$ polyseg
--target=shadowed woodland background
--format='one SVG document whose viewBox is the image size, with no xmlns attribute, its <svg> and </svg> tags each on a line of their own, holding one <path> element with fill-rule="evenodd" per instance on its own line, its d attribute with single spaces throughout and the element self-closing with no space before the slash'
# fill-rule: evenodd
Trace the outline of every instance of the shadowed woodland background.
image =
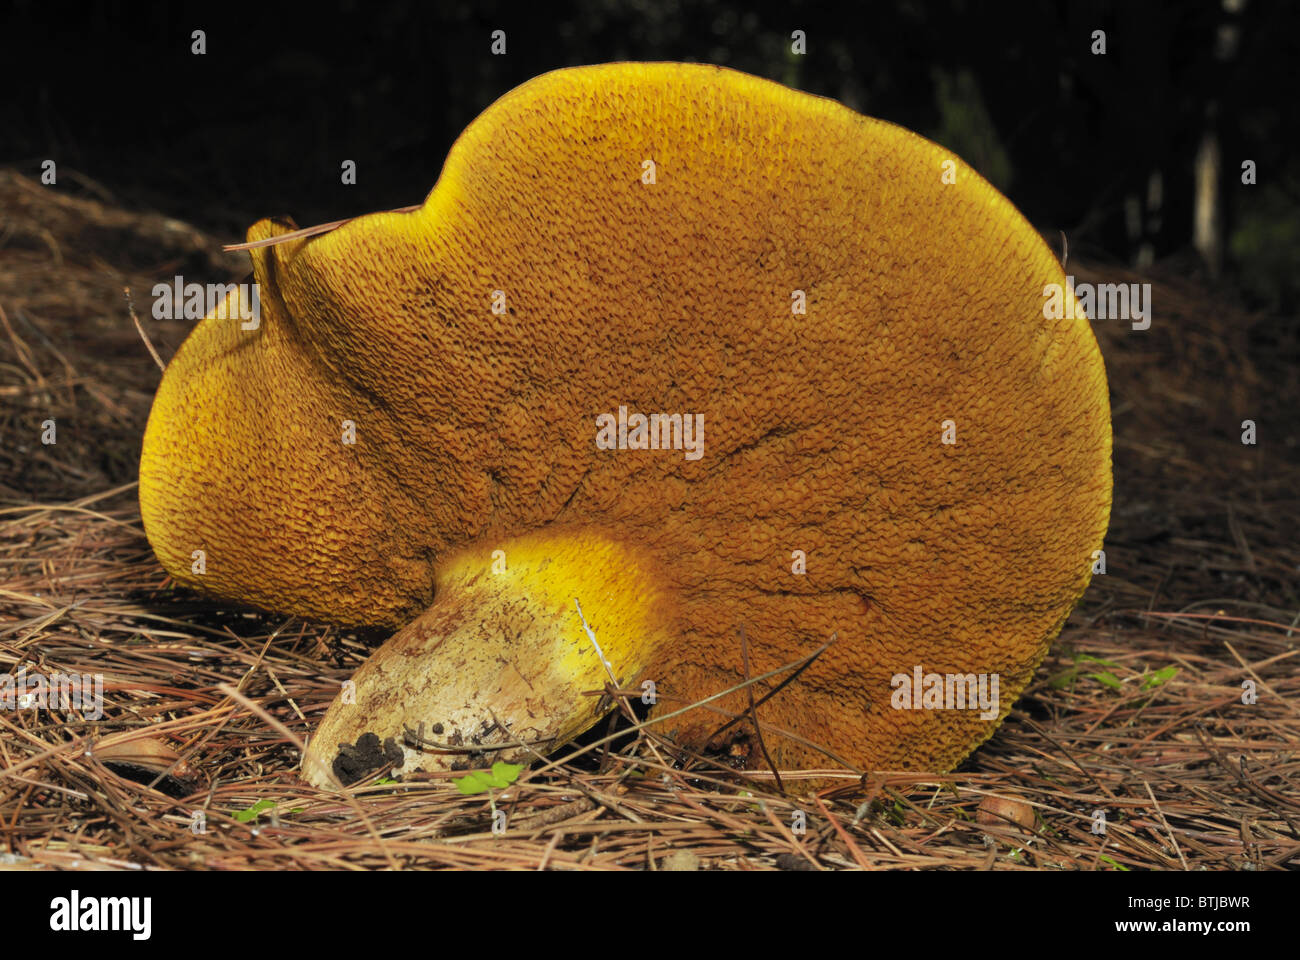
<svg viewBox="0 0 1300 960">
<path fill-rule="evenodd" d="M 953 1 L 844 4 L 581 0 L 571 3 L 429 2 L 189 5 L 168 3 L 100 4 L 68 10 L 36 0 L 15 0 L 0 17 L 8 48 L 0 69 L 7 90 L 0 116 L 0 161 L 31 173 L 47 157 L 102 184 L 123 206 L 157 210 L 233 238 L 267 213 L 291 212 L 302 225 L 419 202 L 428 191 L 455 136 L 499 95 L 545 70 L 591 62 L 662 59 L 719 63 L 798 87 L 925 134 L 962 154 L 1046 231 L 1066 230 L 1077 249 L 1096 249 L 1124 262 L 1177 255 L 1193 242 L 1196 157 L 1211 144 L 1219 156 L 1220 244 L 1226 272 L 1264 304 L 1294 306 L 1299 280 L 1294 269 L 1300 206 L 1300 158 L 1290 149 L 1300 112 L 1289 91 L 1300 46 L 1300 8 L 1282 2 L 985 3 Z M 1260 181 L 1254 190 L 1238 190 L 1241 159 L 1256 161 Z M 789 54 L 793 29 L 807 32 L 807 56 Z M 357 162 L 357 185 L 340 185 L 341 160 Z M 507 55 L 489 55 L 490 33 L 506 31 Z M 207 55 L 189 53 L 194 29 L 207 31 Z M 1106 31 L 1107 55 L 1090 53 L 1093 30 Z"/>
<path fill-rule="evenodd" d="M 1300 35 L 1300 5 L 1239 0 L 1183 3 L 875 3 L 862 5 L 689 3 L 370 3 L 58 6 L 18 0 L 0 12 L 6 55 L 0 67 L 0 670 L 103 672 L 110 706 L 103 723 L 27 711 L 0 715 L 0 852 L 28 865 L 147 864 L 172 867 L 503 866 L 665 868 L 671 850 L 680 864 L 728 869 L 895 867 L 1294 869 L 1300 862 L 1295 644 L 1300 632 L 1300 432 L 1294 417 L 1300 402 L 1300 161 L 1291 146 L 1300 117 L 1291 91 Z M 489 835 L 484 802 L 434 780 L 400 793 L 370 785 L 345 802 L 303 791 L 291 737 L 305 735 L 378 637 L 231 608 L 172 588 L 142 537 L 133 484 L 145 420 L 159 374 L 128 315 L 124 286 L 165 361 L 191 325 L 149 317 L 149 288 L 179 273 L 200 283 L 244 279 L 248 257 L 220 251 L 264 215 L 290 213 L 301 226 L 422 201 L 456 135 L 499 95 L 549 68 L 622 59 L 712 61 L 780 81 L 919 131 L 960 153 L 1014 201 L 1057 251 L 1068 236 L 1069 271 L 1085 281 L 1153 283 L 1152 329 L 1094 322 L 1112 383 L 1116 486 L 1107 562 L 1029 690 L 998 734 L 950 777 L 881 774 L 824 795 L 807 837 L 797 839 L 736 795 L 736 774 L 693 757 L 659 770 L 636 737 L 522 785 L 509 839 Z M 271 797 L 295 814 L 255 837 L 235 814 Z M 1032 808 L 1028 827 L 979 816 L 994 793 Z M 1091 812 L 1105 807 L 1113 828 L 1104 842 L 1089 832 Z M 381 844 L 357 817 L 358 802 L 391 839 Z M 629 779 L 630 759 L 673 780 Z M 1258 681 L 1259 704 L 1240 704 L 1242 679 Z M 208 834 L 187 829 L 194 808 L 209 812 Z M 38 442 L 46 418 L 59 422 L 58 445 Z M 793 29 L 806 31 L 807 55 L 789 53 Z M 1257 422 L 1258 444 L 1240 443 L 1244 419 Z M 340 183 L 342 161 L 357 162 L 357 184 Z M 206 31 L 207 54 L 190 54 L 194 29 Z M 488 52 L 496 29 L 506 31 L 506 56 Z M 57 162 L 57 184 L 40 183 L 43 161 Z M 1105 30 L 1107 54 L 1093 55 L 1093 30 Z M 1255 162 L 1257 183 L 1241 183 L 1242 161 Z M 755 774 L 745 788 L 771 792 L 772 780 Z"/>
</svg>

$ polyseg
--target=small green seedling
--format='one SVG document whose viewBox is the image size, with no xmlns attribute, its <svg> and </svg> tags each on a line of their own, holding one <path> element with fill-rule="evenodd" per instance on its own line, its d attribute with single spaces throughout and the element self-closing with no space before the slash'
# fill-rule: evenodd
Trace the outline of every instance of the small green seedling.
<svg viewBox="0 0 1300 960">
<path fill-rule="evenodd" d="M 1116 689 L 1122 689 L 1122 683 L 1113 673 L 1106 671 L 1093 673 L 1081 674 L 1083 663 L 1095 664 L 1101 667 L 1119 667 L 1118 663 L 1084 654 L 1075 654 L 1074 659 L 1074 665 L 1068 669 L 1054 676 L 1049 680 L 1049 684 L 1056 689 L 1071 688 L 1081 675 L 1090 679 L 1094 679 L 1107 686 Z"/>
<path fill-rule="evenodd" d="M 462 794 L 471 795 L 482 793 L 494 788 L 501 789 L 508 787 L 514 783 L 523 769 L 523 765 L 496 762 L 489 771 L 475 771 L 462 778 L 453 781 Z"/>
<path fill-rule="evenodd" d="M 263 799 L 258 801 L 246 810 L 233 812 L 234 819 L 242 823 L 246 823 L 258 818 L 261 813 L 274 808 L 276 803 L 267 799 Z"/>
<path fill-rule="evenodd" d="M 1179 671 L 1177 667 L 1172 666 L 1168 666 L 1143 677 L 1142 689 L 1149 689 L 1163 684 L 1175 677 Z"/>
<path fill-rule="evenodd" d="M 261 813 L 269 811 L 276 807 L 276 803 L 268 799 L 261 799 L 244 811 L 235 811 L 233 815 L 234 819 L 243 824 L 257 819 Z M 301 813 L 303 808 L 294 808 L 288 813 Z"/>
<path fill-rule="evenodd" d="M 1094 679 L 1107 686 L 1117 690 L 1123 690 L 1123 683 L 1112 673 L 1103 671 L 1095 673 L 1086 674 L 1087 678 Z"/>
</svg>

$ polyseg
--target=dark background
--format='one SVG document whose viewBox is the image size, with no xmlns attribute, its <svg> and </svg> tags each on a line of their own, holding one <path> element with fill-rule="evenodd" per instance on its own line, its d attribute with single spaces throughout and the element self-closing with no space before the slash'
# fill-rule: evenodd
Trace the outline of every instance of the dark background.
<svg viewBox="0 0 1300 960">
<path fill-rule="evenodd" d="M 134 209 L 155 209 L 239 241 L 251 221 L 285 212 L 304 225 L 422 201 L 456 135 L 498 96 L 537 74 L 556 67 L 624 59 L 701 61 L 724 64 L 837 99 L 864 113 L 899 123 L 952 147 L 1004 191 L 1049 237 L 1064 229 L 1073 251 L 1099 260 L 1139 266 L 1168 261 L 1255 307 L 1292 313 L 1300 296 L 1300 162 L 1293 149 L 1300 3 L 1255 1 L 1018 3 L 915 0 L 888 3 L 574 2 L 397 2 L 60 4 L 39 0 L 9 0 L 1 13 L 0 163 L 36 177 L 45 158 L 58 162 L 59 189 L 80 190 Z M 1217 255 L 1193 248 L 1196 157 L 1207 142 L 1219 147 Z M 1241 160 L 1257 162 L 1258 185 L 1240 185 Z M 807 55 L 789 53 L 793 29 L 807 32 Z M 491 32 L 506 31 L 507 55 L 490 54 Z M 357 185 L 340 183 L 340 163 L 357 163 Z M 1106 30 L 1107 55 L 1090 53 L 1095 29 Z M 191 54 L 191 32 L 206 31 L 206 55 Z"/>
</svg>

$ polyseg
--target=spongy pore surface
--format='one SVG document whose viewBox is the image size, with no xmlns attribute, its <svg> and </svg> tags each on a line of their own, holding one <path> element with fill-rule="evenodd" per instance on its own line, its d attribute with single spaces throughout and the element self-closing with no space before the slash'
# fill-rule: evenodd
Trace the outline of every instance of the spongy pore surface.
<svg viewBox="0 0 1300 960">
<path fill-rule="evenodd" d="M 253 251 L 263 313 L 256 332 L 213 315 L 198 326 L 169 365 L 149 422 L 141 467 L 141 505 L 148 536 L 164 566 L 182 582 L 271 609 L 345 623 L 402 624 L 430 602 L 439 559 L 460 546 L 547 528 L 600 531 L 641 551 L 675 598 L 659 613 L 670 628 L 643 675 L 655 680 L 669 710 L 741 679 L 739 628 L 746 630 L 755 675 L 796 658 L 836 635 L 837 641 L 801 678 L 762 707 L 762 719 L 865 768 L 951 767 L 996 728 L 972 710 L 895 710 L 890 703 L 894 673 L 998 673 L 1004 716 L 1087 584 L 1110 504 L 1110 427 L 1105 372 L 1087 319 L 1044 319 L 1044 285 L 1066 283 L 1058 261 L 1010 203 L 950 152 L 898 127 L 863 117 L 838 104 L 723 68 L 677 64 L 615 64 L 547 73 L 498 100 L 457 140 L 435 189 L 417 212 L 368 215 L 327 234 Z M 596 416 L 628 411 L 703 414 L 704 453 L 597 449 Z M 778 763 L 828 765 L 805 741 L 767 735 Z M 673 725 L 688 740 L 721 722 L 699 709 Z M 612 570 L 608 582 L 634 599 L 644 586 Z M 287 226 L 261 221 L 250 240 L 281 233 Z M 193 550 L 206 551 L 206 574 L 191 574 Z M 341 443 L 342 421 L 355 423 L 356 444 Z M 794 290 L 806 295 L 806 315 L 792 313 Z M 806 553 L 806 574 L 792 573 L 794 551 Z M 504 293 L 506 313 L 492 312 L 494 291 Z"/>
</svg>

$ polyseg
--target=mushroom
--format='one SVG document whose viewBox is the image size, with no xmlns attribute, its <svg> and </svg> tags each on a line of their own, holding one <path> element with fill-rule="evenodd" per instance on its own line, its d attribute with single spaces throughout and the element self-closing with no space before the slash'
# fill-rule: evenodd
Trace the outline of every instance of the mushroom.
<svg viewBox="0 0 1300 960">
<path fill-rule="evenodd" d="M 906 130 L 766 80 L 710 65 L 621 62 L 549 72 L 504 95 L 463 132 L 421 208 L 363 216 L 327 233 L 252 249 L 261 323 L 239 323 L 240 292 L 196 326 L 165 372 L 143 441 L 139 494 L 146 535 L 175 580 L 223 598 L 340 624 L 402 628 L 364 664 L 313 734 L 303 776 L 327 787 L 341 749 L 372 733 L 403 772 L 535 759 L 590 726 L 611 708 L 605 687 L 652 691 L 659 731 L 690 748 L 727 745 L 748 767 L 764 766 L 745 690 L 684 708 L 752 680 L 766 754 L 779 766 L 950 769 L 993 733 L 1025 686 L 1087 584 L 1107 525 L 1111 494 L 1109 405 L 1103 362 L 1083 311 L 1044 311 L 1045 290 L 1067 285 L 1056 257 L 1010 202 L 949 151 Z M 995 677 L 991 710 L 897 701 L 898 677 Z M 696 457 L 676 435 L 673 413 L 703 428 Z M 294 232 L 291 220 L 255 223 L 250 242 Z M 643 450 L 640 416 L 654 415 L 664 443 Z M 766 699 L 798 662 L 808 668 Z"/>
</svg>

